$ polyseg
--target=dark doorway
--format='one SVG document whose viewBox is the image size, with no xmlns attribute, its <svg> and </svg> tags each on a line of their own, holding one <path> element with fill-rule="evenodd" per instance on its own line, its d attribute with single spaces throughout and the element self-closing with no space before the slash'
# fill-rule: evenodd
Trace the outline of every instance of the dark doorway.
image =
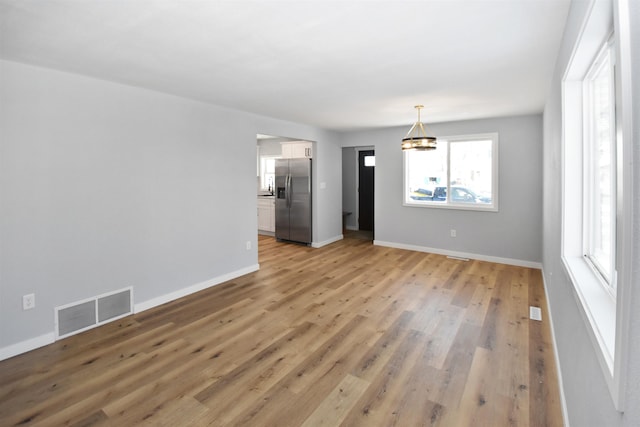
<svg viewBox="0 0 640 427">
<path fill-rule="evenodd" d="M 374 223 L 374 181 L 375 159 L 375 154 L 374 150 L 367 150 L 365 151 L 359 151 L 358 160 L 358 226 L 359 230 L 373 231 Z"/>
</svg>

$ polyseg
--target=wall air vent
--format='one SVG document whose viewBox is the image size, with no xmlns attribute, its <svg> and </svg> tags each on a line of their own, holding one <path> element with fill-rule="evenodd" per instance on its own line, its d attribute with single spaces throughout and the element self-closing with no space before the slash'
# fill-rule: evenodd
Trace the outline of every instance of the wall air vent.
<svg viewBox="0 0 640 427">
<path fill-rule="evenodd" d="M 55 308 L 56 339 L 59 339 L 87 330 L 108 322 L 113 321 L 133 313 L 133 288 L 127 288 L 104 294 L 68 304 Z"/>
</svg>

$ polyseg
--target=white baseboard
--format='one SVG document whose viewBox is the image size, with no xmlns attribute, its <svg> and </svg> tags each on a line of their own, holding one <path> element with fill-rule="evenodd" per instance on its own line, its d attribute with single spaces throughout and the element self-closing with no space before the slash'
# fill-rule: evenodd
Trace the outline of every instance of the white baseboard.
<svg viewBox="0 0 640 427">
<path fill-rule="evenodd" d="M 51 332 L 46 334 L 13 344 L 0 349 L 0 360 L 4 360 L 12 357 L 50 344 L 55 342 L 55 332 Z"/>
<path fill-rule="evenodd" d="M 234 271 L 194 285 L 139 303 L 134 305 L 134 313 L 138 313 L 199 291 L 253 272 L 259 270 L 259 263 L 246 268 Z M 55 342 L 55 332 L 51 332 L 46 334 L 23 341 L 17 343 L 0 349 L 0 361 L 38 348 Z"/>
<path fill-rule="evenodd" d="M 374 245 L 424 252 L 456 257 L 504 264 L 524 267 L 542 269 L 542 263 L 515 259 L 490 256 L 478 254 L 447 250 L 399 243 L 376 240 L 374 240 Z"/>
<path fill-rule="evenodd" d="M 358 226 L 350 225 L 346 225 L 345 229 L 346 228 L 348 230 L 354 231 L 358 231 L 359 229 L 359 227 Z"/>
<path fill-rule="evenodd" d="M 332 237 L 332 238 L 325 240 L 321 242 L 312 242 L 311 246 L 314 248 L 319 248 L 335 242 L 343 239 L 343 235 L 341 233 L 340 235 Z"/>
<path fill-rule="evenodd" d="M 569 422 L 567 405 L 565 396 L 560 363 L 557 343 L 549 300 L 549 293 L 543 268 L 542 271 L 542 277 L 545 293 L 546 307 L 549 318 L 551 335 L 557 373 L 558 379 L 559 392 L 561 401 L 561 408 L 565 427 L 569 427 L 570 426 Z"/>
<path fill-rule="evenodd" d="M 253 272 L 259 270 L 259 263 L 251 266 L 222 275 L 194 285 L 157 297 L 151 299 L 134 305 L 134 313 L 138 313 L 186 296 L 236 278 Z"/>
</svg>

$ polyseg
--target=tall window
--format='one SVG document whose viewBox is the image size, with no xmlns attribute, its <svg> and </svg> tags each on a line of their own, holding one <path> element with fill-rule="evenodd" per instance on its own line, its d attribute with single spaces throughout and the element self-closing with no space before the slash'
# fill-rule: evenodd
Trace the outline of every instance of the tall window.
<svg viewBox="0 0 640 427">
<path fill-rule="evenodd" d="M 617 1 L 618 14 L 614 14 L 614 4 L 605 0 L 590 0 L 587 14 L 562 80 L 562 179 L 560 183 L 546 183 L 549 188 L 560 184 L 562 189 L 562 221 L 561 238 L 563 266 L 572 285 L 582 315 L 616 408 L 622 411 L 627 380 L 625 360 L 630 357 L 629 330 L 628 317 L 631 310 L 628 294 L 633 286 L 633 220 L 632 173 L 633 133 L 631 54 L 631 33 L 628 17 L 627 1 Z M 599 46 L 595 40 L 603 40 Z"/>
<path fill-rule="evenodd" d="M 585 184 L 584 210 L 585 224 L 585 255 L 611 291 L 615 291 L 616 284 L 614 272 L 615 258 L 616 193 L 615 134 L 614 51 L 608 42 L 594 60 L 584 80 L 583 89 L 585 136 L 584 158 Z"/>
<path fill-rule="evenodd" d="M 497 210 L 498 158 L 498 134 L 475 135 L 438 138 L 438 149 L 428 151 L 404 151 L 405 176 L 404 185 L 404 204 L 409 206 L 440 207 L 477 210 Z"/>
</svg>

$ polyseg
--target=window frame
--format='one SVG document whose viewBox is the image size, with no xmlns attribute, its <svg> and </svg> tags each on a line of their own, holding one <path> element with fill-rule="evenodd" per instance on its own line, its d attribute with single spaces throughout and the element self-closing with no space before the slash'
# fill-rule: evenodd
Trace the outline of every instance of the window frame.
<svg viewBox="0 0 640 427">
<path fill-rule="evenodd" d="M 578 310 L 584 322 L 616 410 L 624 412 L 627 378 L 627 362 L 630 357 L 630 340 L 629 329 L 631 308 L 630 304 L 633 274 L 633 133 L 631 55 L 631 33 L 629 21 L 629 0 L 590 0 L 584 20 L 562 78 L 561 191 L 561 260 L 566 276 L 571 284 Z M 614 32 L 616 65 L 615 70 L 616 174 L 616 250 L 617 289 L 615 296 L 606 291 L 599 278 L 584 257 L 582 204 L 584 196 L 583 189 L 583 119 L 582 80 L 602 45 Z"/>
<path fill-rule="evenodd" d="M 260 187 L 260 191 L 267 191 L 269 190 L 268 186 L 268 182 L 266 182 L 265 177 L 267 173 L 265 169 L 266 169 L 266 162 L 270 160 L 274 160 L 274 179 L 272 183 L 272 191 L 274 191 L 275 181 L 275 160 L 283 157 L 279 155 L 260 155 L 259 167 L 260 171 L 259 173 Z"/>
<path fill-rule="evenodd" d="M 618 149 L 616 142 L 615 101 L 615 43 L 611 34 L 597 54 L 588 69 L 583 81 L 583 124 L 584 128 L 583 141 L 584 170 L 583 185 L 584 198 L 583 215 L 584 219 L 583 234 L 583 251 L 586 261 L 596 274 L 599 281 L 608 293 L 615 299 L 616 287 L 616 237 L 615 233 L 617 220 L 616 216 L 617 182 L 615 171 L 617 170 L 616 153 Z M 595 197 L 597 174 L 595 163 L 595 146 L 597 142 L 597 136 L 594 127 L 594 112 L 592 82 L 604 64 L 606 59 L 609 63 L 608 72 L 611 78 L 610 93 L 613 102 L 609 107 L 609 112 L 613 119 L 611 123 L 610 140 L 612 153 L 609 158 L 612 170 L 610 188 L 610 221 L 609 232 L 611 236 L 611 252 L 609 256 L 610 271 L 607 272 L 605 267 L 597 257 L 594 245 L 596 208 Z"/>
<path fill-rule="evenodd" d="M 496 132 L 487 133 L 460 135 L 444 136 L 438 137 L 438 149 L 442 149 L 442 145 L 446 145 L 446 157 L 447 171 L 446 176 L 447 200 L 443 202 L 442 201 L 412 200 L 409 196 L 409 157 L 413 151 L 407 150 L 403 152 L 403 206 L 425 208 L 447 209 L 492 212 L 498 212 L 499 208 L 499 134 Z M 450 201 L 451 193 L 451 180 L 450 176 L 451 168 L 451 144 L 463 142 L 484 141 L 491 140 L 491 199 L 491 203 L 487 204 L 456 202 Z"/>
</svg>

